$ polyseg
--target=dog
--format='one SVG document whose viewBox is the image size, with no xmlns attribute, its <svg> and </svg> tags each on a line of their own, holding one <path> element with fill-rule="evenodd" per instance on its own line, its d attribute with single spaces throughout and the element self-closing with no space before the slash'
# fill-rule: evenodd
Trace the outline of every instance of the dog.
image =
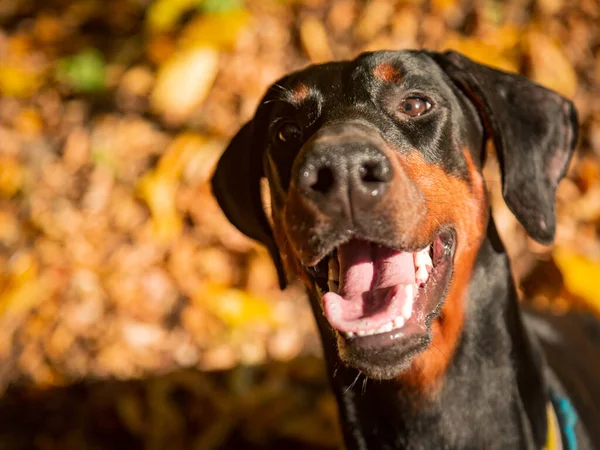
<svg viewBox="0 0 600 450">
<path fill-rule="evenodd" d="M 500 165 L 503 199 L 532 239 L 548 245 L 555 236 L 555 192 L 567 169 L 577 142 L 578 116 L 572 102 L 518 74 L 507 73 L 476 63 L 458 52 L 372 51 L 349 61 L 313 65 L 284 77 L 269 87 L 252 120 L 240 129 L 219 160 L 212 181 L 213 191 L 225 215 L 241 232 L 265 245 L 276 265 L 282 289 L 289 279 L 300 279 L 306 287 L 322 340 L 329 378 L 337 401 L 345 445 L 350 449 L 600 449 L 600 324 L 582 313 L 556 317 L 521 309 L 506 254 L 491 217 L 482 172 L 488 139 L 493 142 Z M 267 216 L 261 197 L 261 181 L 268 180 L 271 209 Z"/>
</svg>

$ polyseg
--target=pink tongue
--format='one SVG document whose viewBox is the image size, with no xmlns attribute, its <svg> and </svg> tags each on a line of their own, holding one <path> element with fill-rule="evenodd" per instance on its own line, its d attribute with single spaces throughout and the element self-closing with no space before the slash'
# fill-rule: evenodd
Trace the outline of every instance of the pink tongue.
<svg viewBox="0 0 600 450">
<path fill-rule="evenodd" d="M 340 265 L 340 287 L 338 293 L 328 292 L 323 297 L 325 315 L 332 326 L 341 331 L 350 332 L 366 331 L 379 328 L 403 313 L 403 307 L 407 301 L 412 301 L 412 297 L 408 298 L 404 289 L 405 285 L 415 285 L 415 273 L 412 253 L 392 250 L 363 241 L 354 240 L 338 248 L 338 257 Z"/>
</svg>

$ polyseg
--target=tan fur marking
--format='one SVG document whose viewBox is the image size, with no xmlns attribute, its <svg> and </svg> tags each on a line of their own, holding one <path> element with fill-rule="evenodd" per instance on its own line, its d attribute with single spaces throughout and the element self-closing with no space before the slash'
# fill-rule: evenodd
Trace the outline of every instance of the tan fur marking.
<svg viewBox="0 0 600 450">
<path fill-rule="evenodd" d="M 376 78 L 386 82 L 393 83 L 397 83 L 402 81 L 402 75 L 398 68 L 394 67 L 391 63 L 384 62 L 377 65 L 373 70 L 373 76 Z"/>
<path fill-rule="evenodd" d="M 468 167 L 470 186 L 464 181 L 448 175 L 442 168 L 425 162 L 421 154 L 415 151 L 401 160 L 404 169 L 425 194 L 428 211 L 420 226 L 422 233 L 430 236 L 439 223 L 450 223 L 456 228 L 457 244 L 454 260 L 454 272 L 440 316 L 432 324 L 432 341 L 429 348 L 415 358 L 410 368 L 398 378 L 421 392 L 435 390 L 451 361 L 464 326 L 464 302 L 475 259 L 487 226 L 487 199 L 482 176 L 473 162 L 469 152 L 467 148 L 463 152 Z"/>
<path fill-rule="evenodd" d="M 310 92 L 310 89 L 303 83 L 299 83 L 292 91 L 292 97 L 295 102 L 300 103 L 301 103 L 306 100 Z"/>
</svg>

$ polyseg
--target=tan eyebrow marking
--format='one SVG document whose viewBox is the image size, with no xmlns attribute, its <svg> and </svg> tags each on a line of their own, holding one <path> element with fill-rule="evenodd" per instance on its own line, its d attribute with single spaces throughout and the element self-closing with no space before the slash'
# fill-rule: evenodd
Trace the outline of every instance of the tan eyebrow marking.
<svg viewBox="0 0 600 450">
<path fill-rule="evenodd" d="M 379 64 L 375 66 L 372 72 L 374 77 L 383 81 L 391 83 L 399 83 L 403 78 L 401 71 L 390 63 L 389 62 L 385 62 Z"/>
<path fill-rule="evenodd" d="M 294 102 L 298 103 L 302 103 L 309 95 L 310 94 L 310 90 L 308 86 L 304 83 L 300 83 L 294 87 L 291 93 L 292 98 Z"/>
</svg>

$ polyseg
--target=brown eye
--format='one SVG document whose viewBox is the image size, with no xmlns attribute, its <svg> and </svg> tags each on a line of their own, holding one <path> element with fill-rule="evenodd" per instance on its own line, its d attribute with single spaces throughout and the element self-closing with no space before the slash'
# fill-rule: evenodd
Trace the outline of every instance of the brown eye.
<svg viewBox="0 0 600 450">
<path fill-rule="evenodd" d="M 302 131 L 299 126 L 293 123 L 288 122 L 284 123 L 278 128 L 276 136 L 278 141 L 280 142 L 289 144 L 295 142 L 300 141 L 302 137 Z"/>
<path fill-rule="evenodd" d="M 424 99 L 417 97 L 411 97 L 404 100 L 401 104 L 400 108 L 402 113 L 412 117 L 420 116 L 431 108 L 431 104 Z"/>
</svg>

